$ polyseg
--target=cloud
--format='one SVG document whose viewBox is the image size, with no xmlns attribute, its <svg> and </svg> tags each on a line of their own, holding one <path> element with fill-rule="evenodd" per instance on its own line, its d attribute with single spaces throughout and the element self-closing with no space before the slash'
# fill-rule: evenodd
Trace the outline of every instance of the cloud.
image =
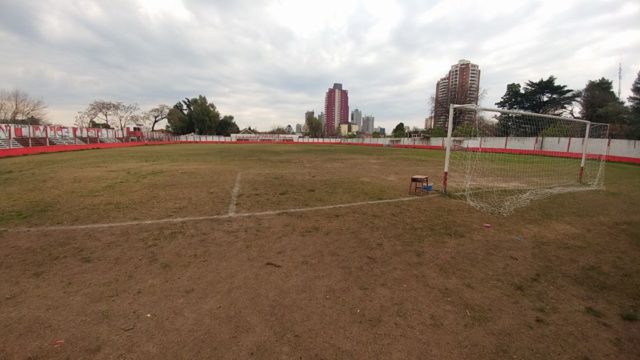
<svg viewBox="0 0 640 360">
<path fill-rule="evenodd" d="M 302 122 L 305 110 L 323 111 L 325 89 L 340 81 L 349 91 L 351 107 L 376 116 L 376 124 L 391 128 L 400 121 L 413 126 L 422 126 L 437 79 L 445 75 L 451 65 L 463 57 L 481 66 L 481 87 L 488 90 L 485 105 L 491 105 L 500 98 L 507 84 L 557 75 L 559 82 L 577 90 L 589 80 L 604 77 L 616 79 L 618 61 L 624 64 L 623 99 L 640 67 L 640 30 L 636 24 L 640 9 L 636 1 L 537 1 L 517 2 L 353 0 L 302 1 L 286 0 L 260 1 L 149 0 L 127 1 L 3 1 L 0 5 L 0 88 L 20 88 L 48 103 L 50 120 L 70 125 L 74 114 L 95 99 L 109 99 L 140 104 L 144 109 L 160 103 L 173 104 L 185 97 L 205 94 L 225 114 L 233 114 L 240 125 L 263 129 Z"/>
</svg>

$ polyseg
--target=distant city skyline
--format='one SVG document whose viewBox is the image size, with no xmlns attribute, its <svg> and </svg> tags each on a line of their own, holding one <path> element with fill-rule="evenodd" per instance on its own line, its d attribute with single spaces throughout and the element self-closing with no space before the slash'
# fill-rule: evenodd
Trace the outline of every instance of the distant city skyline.
<svg viewBox="0 0 640 360">
<path fill-rule="evenodd" d="M 287 0 L 239 1 L 234 2 L 187 0 L 75 1 L 67 0 L 4 0 L 0 6 L 0 89 L 21 89 L 48 105 L 48 121 L 71 126 L 75 115 L 96 99 L 137 103 L 144 110 L 163 103 L 171 106 L 187 97 L 205 95 L 224 114 L 232 114 L 239 126 L 265 130 L 298 122 L 304 109 L 324 110 L 322 101 L 328 85 L 339 80 L 357 97 L 357 106 L 366 113 L 375 114 L 378 125 L 391 129 L 398 123 L 422 127 L 429 110 L 428 101 L 445 70 L 460 59 L 468 59 L 482 67 L 482 89 L 487 91 L 482 104 L 493 107 L 505 91 L 507 84 L 556 76 L 558 83 L 576 90 L 602 77 L 612 80 L 617 90 L 618 63 L 622 63 L 621 99 L 626 102 L 632 83 L 640 69 L 640 3 L 636 0 L 552 1 L 548 0 L 515 2 L 497 1 L 387 1 L 331 0 L 316 2 Z"/>
</svg>

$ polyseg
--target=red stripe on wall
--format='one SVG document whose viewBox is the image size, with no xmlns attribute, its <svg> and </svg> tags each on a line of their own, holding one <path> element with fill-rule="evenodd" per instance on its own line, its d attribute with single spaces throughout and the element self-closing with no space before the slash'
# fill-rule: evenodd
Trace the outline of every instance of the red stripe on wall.
<svg viewBox="0 0 640 360">
<path fill-rule="evenodd" d="M 26 148 L 0 149 L 0 158 L 7 157 L 36 154 L 74 151 L 94 149 L 117 148 L 150 145 L 155 145 L 176 144 L 183 143 L 188 144 L 195 143 L 218 144 L 287 144 L 292 145 L 296 144 L 311 145 L 343 145 L 352 146 L 383 147 L 385 144 L 375 143 L 353 143 L 331 142 L 309 142 L 277 141 L 240 141 L 236 142 L 230 141 L 202 141 L 198 142 L 186 141 L 164 141 L 159 142 L 102 143 L 77 145 L 63 145 L 41 146 Z M 581 158 L 581 154 L 561 151 L 530 150 L 516 149 L 489 148 L 467 148 L 468 151 L 476 151 L 488 153 L 497 153 L 547 156 L 569 158 Z M 619 162 L 636 164 L 640 164 L 640 158 L 606 155 L 605 160 L 612 162 Z M 430 150 L 444 150 L 443 146 L 417 145 L 411 145 L 395 144 L 391 147 L 400 148 L 408 148 Z M 602 155 L 589 154 L 588 159 L 598 159 Z"/>
</svg>

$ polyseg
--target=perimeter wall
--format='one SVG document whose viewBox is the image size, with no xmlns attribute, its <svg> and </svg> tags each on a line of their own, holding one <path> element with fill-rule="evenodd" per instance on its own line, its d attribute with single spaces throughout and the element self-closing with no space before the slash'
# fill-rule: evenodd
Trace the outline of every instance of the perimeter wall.
<svg viewBox="0 0 640 360">
<path fill-rule="evenodd" d="M 40 126 L 0 124 L 0 157 L 15 156 L 31 154 L 89 149 L 180 143 L 220 143 L 239 144 L 268 143 L 382 146 L 439 150 L 444 150 L 445 138 L 360 138 L 352 139 L 330 138 L 308 138 L 295 135 L 259 135 L 235 134 L 230 137 L 207 135 L 189 135 L 177 136 L 156 132 L 152 133 L 128 128 L 124 131 L 108 129 L 80 128 L 56 126 Z M 584 138 L 554 137 L 485 137 L 472 139 L 460 138 L 454 139 L 455 146 L 478 151 L 572 157 L 579 157 L 582 152 Z M 587 143 L 587 153 L 593 156 L 604 155 L 608 161 L 624 162 L 640 164 L 640 140 L 606 139 L 591 139 Z"/>
</svg>

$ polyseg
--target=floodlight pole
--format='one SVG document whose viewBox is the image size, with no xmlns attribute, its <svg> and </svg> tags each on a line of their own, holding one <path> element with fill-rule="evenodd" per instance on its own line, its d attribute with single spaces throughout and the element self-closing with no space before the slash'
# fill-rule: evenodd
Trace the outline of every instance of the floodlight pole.
<svg viewBox="0 0 640 360">
<path fill-rule="evenodd" d="M 583 176 L 584 172 L 584 168 L 586 161 L 586 155 L 589 137 L 591 124 L 592 123 L 588 122 L 586 127 L 585 136 L 583 141 L 582 152 L 581 162 L 578 181 L 582 183 Z"/>
<path fill-rule="evenodd" d="M 445 142 L 446 151 L 445 158 L 445 162 L 443 178 L 443 192 L 445 193 L 447 192 L 448 176 L 451 149 L 452 141 L 452 130 L 453 124 L 454 104 L 450 104 L 449 115 L 447 131 L 447 138 Z"/>
</svg>

